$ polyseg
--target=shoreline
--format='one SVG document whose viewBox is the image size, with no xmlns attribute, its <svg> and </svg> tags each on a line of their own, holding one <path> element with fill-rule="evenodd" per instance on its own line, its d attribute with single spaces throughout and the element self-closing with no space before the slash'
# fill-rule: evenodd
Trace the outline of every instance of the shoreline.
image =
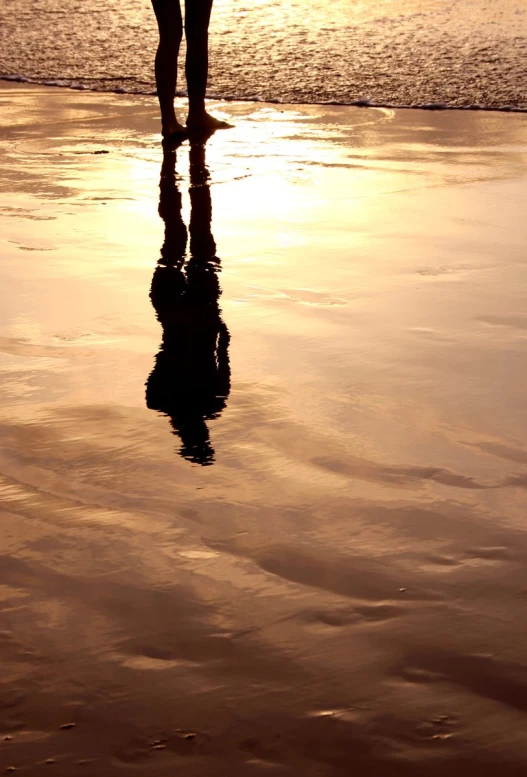
<svg viewBox="0 0 527 777">
<path fill-rule="evenodd" d="M 396 110 L 459 111 L 501 113 L 516 113 L 523 114 L 527 113 L 527 107 L 521 107 L 512 105 L 495 107 L 476 104 L 466 105 L 451 105 L 439 102 L 435 103 L 402 105 L 385 102 L 377 102 L 359 98 L 357 100 L 344 103 L 336 101 L 314 102 L 303 102 L 293 103 L 255 97 L 237 97 L 209 94 L 206 99 L 218 102 L 235 103 L 249 103 L 285 106 L 316 106 L 320 107 L 329 106 L 340 107 L 383 108 Z M 67 84 L 53 79 L 39 80 L 23 76 L 5 74 L 0 76 L 0 82 L 16 83 L 102 94 L 157 97 L 157 90 L 130 91 L 120 88 L 114 90 L 108 89 L 92 89 L 87 85 L 80 83 Z M 186 92 L 180 90 L 176 92 L 176 99 L 186 97 Z"/>
</svg>

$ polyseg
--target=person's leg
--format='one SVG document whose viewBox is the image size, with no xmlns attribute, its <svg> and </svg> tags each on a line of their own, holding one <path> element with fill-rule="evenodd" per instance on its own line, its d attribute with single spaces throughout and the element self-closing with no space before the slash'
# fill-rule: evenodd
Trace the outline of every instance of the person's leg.
<svg viewBox="0 0 527 777">
<path fill-rule="evenodd" d="M 189 113 L 187 121 L 187 126 L 192 129 L 207 129 L 212 130 L 231 126 L 211 116 L 205 110 L 205 99 L 208 71 L 208 32 L 213 0 L 185 0 L 185 32 L 187 44 L 186 67 L 186 74 L 189 104 Z"/>
<path fill-rule="evenodd" d="M 159 43 L 155 59 L 155 73 L 158 97 L 161 111 L 162 133 L 164 138 L 185 132 L 184 127 L 178 122 L 175 114 L 174 101 L 176 88 L 178 56 L 182 35 L 182 14 L 179 0 L 151 0 L 155 12 L 159 30 Z"/>
</svg>

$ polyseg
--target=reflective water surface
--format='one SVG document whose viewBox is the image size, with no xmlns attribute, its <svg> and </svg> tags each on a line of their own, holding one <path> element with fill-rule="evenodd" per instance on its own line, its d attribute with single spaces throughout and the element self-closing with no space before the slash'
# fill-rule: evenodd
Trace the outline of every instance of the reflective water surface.
<svg viewBox="0 0 527 777">
<path fill-rule="evenodd" d="M 527 485 L 525 123 L 521 116 L 217 104 L 212 109 L 236 127 L 162 157 L 155 100 L 14 87 L 1 90 L 1 158 L 0 455 L 1 761 L 25 774 L 88 775 L 246 775 L 438 777 L 443 774 L 516 777 L 526 769 L 525 489 Z"/>
</svg>

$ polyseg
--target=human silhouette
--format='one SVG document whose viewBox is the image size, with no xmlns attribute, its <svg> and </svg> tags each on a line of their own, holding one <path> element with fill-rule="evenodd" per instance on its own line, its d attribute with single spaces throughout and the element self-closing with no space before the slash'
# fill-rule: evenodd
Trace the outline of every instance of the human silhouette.
<svg viewBox="0 0 527 777">
<path fill-rule="evenodd" d="M 159 213 L 165 224 L 165 234 L 160 257 L 152 279 L 150 298 L 163 331 L 161 347 L 146 385 L 146 405 L 168 416 L 174 432 L 181 440 L 180 455 L 190 461 L 206 466 L 214 463 L 214 450 L 210 442 L 207 421 L 217 418 L 225 407 L 230 390 L 230 371 L 228 351 L 230 335 L 222 319 L 218 302 L 221 292 L 218 277 L 220 263 L 211 229 L 212 210 L 208 170 L 205 163 L 205 143 L 191 143 L 190 152 L 190 257 L 185 262 L 188 234 L 181 214 L 182 200 L 176 181 L 176 151 L 165 150 L 161 169 Z"/>
<path fill-rule="evenodd" d="M 185 33 L 187 48 L 185 70 L 188 91 L 189 109 L 185 128 L 176 118 L 174 103 L 176 89 L 179 51 L 183 32 L 183 24 L 180 0 L 152 0 L 159 31 L 159 43 L 155 59 L 155 75 L 161 114 L 162 134 L 165 144 L 175 141 L 193 131 L 210 131 L 231 127 L 228 123 L 219 120 L 208 113 L 205 108 L 205 96 L 208 72 L 208 32 L 213 0 L 185 0 Z"/>
</svg>

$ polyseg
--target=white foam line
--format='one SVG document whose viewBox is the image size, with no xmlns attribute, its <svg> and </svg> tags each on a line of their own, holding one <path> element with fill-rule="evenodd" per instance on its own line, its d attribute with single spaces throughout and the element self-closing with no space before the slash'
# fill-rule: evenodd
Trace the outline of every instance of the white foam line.
<svg viewBox="0 0 527 777">
<path fill-rule="evenodd" d="M 309 105 L 346 106 L 366 108 L 387 108 L 391 109 L 441 111 L 452 110 L 521 113 L 527 113 L 527 107 L 523 107 L 511 105 L 499 106 L 488 106 L 479 104 L 465 105 L 458 105 L 441 102 L 430 103 L 401 104 L 385 102 L 377 102 L 363 98 L 347 102 L 330 101 L 312 102 L 306 103 L 285 101 L 278 98 L 265 98 L 258 95 L 243 97 L 226 95 L 208 94 L 207 98 L 230 102 L 258 102 L 283 105 Z M 78 81 L 59 79 L 38 79 L 16 74 L 0 74 L 0 80 L 32 84 L 100 93 L 110 93 L 149 96 L 153 96 L 157 94 L 156 90 L 128 90 L 122 87 L 117 87 L 113 89 L 98 89 Z M 175 96 L 182 97 L 187 96 L 185 91 L 178 91 Z"/>
</svg>

